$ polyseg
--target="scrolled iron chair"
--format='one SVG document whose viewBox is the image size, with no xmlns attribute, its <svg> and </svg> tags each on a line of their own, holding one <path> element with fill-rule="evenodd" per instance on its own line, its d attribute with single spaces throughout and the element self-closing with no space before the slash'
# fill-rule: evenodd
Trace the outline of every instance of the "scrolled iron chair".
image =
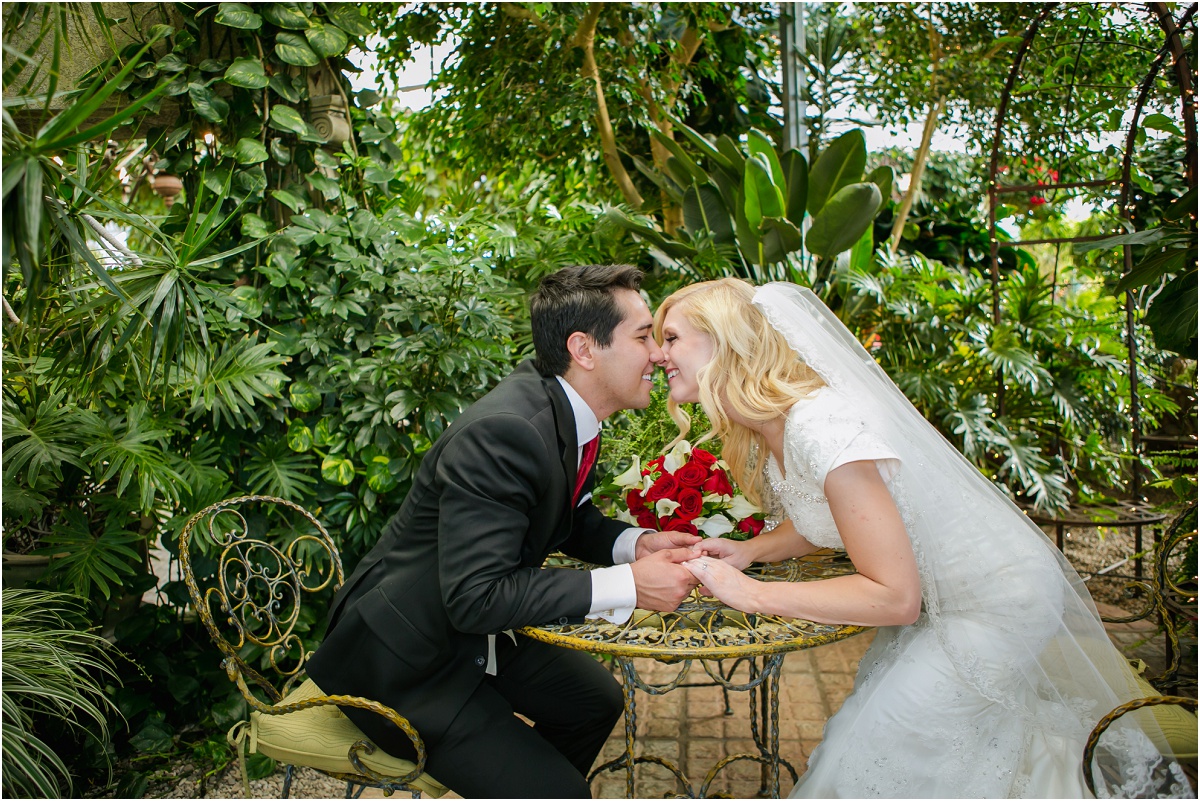
<svg viewBox="0 0 1200 801">
<path fill-rule="evenodd" d="M 347 783 L 347 798 L 355 786 L 381 788 L 388 797 L 396 790 L 439 797 L 448 790 L 425 772 L 426 752 L 422 738 L 403 716 L 385 705 L 362 697 L 325 695 L 303 672 L 309 654 L 298 630 L 304 598 L 320 593 L 333 594 L 345 579 L 338 549 L 322 524 L 307 510 L 285 499 L 251 494 L 210 505 L 190 518 L 179 537 L 181 569 L 195 610 L 222 655 L 222 665 L 252 711 L 248 720 L 235 724 L 227 738 L 237 750 L 246 796 L 251 795 L 244 762 L 246 752 L 263 754 L 287 765 L 282 796 L 288 798 L 295 766 L 308 766 Z M 401 760 L 380 751 L 337 707 L 358 707 L 381 715 L 400 728 L 414 745 L 418 761 Z M 252 666 L 246 654 L 261 653 L 259 670 Z"/>
<path fill-rule="evenodd" d="M 1191 762 L 1195 781 L 1197 685 L 1195 672 L 1197 605 L 1195 546 L 1197 538 L 1197 502 L 1193 502 L 1172 520 L 1156 549 L 1152 579 L 1131 582 L 1125 586 L 1128 595 L 1140 594 L 1144 596 L 1143 608 L 1132 614 L 1118 618 L 1104 617 L 1105 622 L 1126 623 L 1157 616 L 1165 637 L 1165 664 L 1162 672 L 1137 678 L 1145 697 L 1135 699 L 1115 708 L 1098 721 L 1085 744 L 1082 761 L 1084 777 L 1090 791 L 1096 793 L 1092 765 L 1101 737 L 1116 719 L 1142 708 L 1174 706 L 1191 712 L 1190 717 L 1177 713 L 1164 713 L 1156 710 L 1156 718 L 1176 756 Z"/>
</svg>

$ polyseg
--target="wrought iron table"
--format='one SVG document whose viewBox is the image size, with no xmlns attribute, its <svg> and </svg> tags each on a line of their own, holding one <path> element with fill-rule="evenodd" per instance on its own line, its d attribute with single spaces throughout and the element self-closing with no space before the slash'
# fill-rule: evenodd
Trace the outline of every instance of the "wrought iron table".
<svg viewBox="0 0 1200 801">
<path fill-rule="evenodd" d="M 713 781 L 722 769 L 737 760 L 753 760 L 762 766 L 760 794 L 778 799 L 781 763 L 796 778 L 795 769 L 779 756 L 779 679 L 786 653 L 839 641 L 867 630 L 861 626 L 835 625 L 769 615 L 742 613 L 696 591 L 672 614 L 637 610 L 623 625 L 593 620 L 522 628 L 521 633 L 533 639 L 582 651 L 612 655 L 621 671 L 624 687 L 626 749 L 623 755 L 592 770 L 589 782 L 602 772 L 626 769 L 626 797 L 634 798 L 634 766 L 640 763 L 655 763 L 671 771 L 682 786 L 687 797 L 705 797 Z M 708 772 L 698 791 L 676 765 L 661 757 L 635 754 L 636 689 L 658 696 L 682 686 L 684 680 L 694 660 L 699 660 L 706 674 L 724 690 L 749 691 L 752 736 L 759 753 L 730 754 L 717 762 Z M 853 565 L 844 553 L 825 550 L 795 560 L 753 566 L 745 572 L 765 581 L 807 581 L 854 573 Z M 652 685 L 639 678 L 633 659 L 650 658 L 665 663 L 682 663 L 679 674 L 666 684 Z M 546 565 L 571 569 L 588 569 L 592 566 L 554 555 Z M 734 682 L 733 671 L 742 660 L 750 664 L 747 682 Z M 721 670 L 722 660 L 735 660 L 728 672 Z"/>
</svg>

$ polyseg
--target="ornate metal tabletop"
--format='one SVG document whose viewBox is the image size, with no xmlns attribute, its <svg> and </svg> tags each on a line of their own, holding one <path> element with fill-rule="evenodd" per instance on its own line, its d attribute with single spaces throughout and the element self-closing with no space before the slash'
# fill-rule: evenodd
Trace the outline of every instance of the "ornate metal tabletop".
<svg viewBox="0 0 1200 801">
<path fill-rule="evenodd" d="M 622 756 L 592 770 L 589 781 L 604 771 L 624 769 L 627 776 L 626 797 L 634 797 L 634 765 L 651 762 L 673 772 L 686 798 L 706 797 L 718 773 L 737 760 L 752 760 L 762 765 L 760 795 L 779 798 L 780 766 L 786 768 L 794 780 L 798 777 L 793 767 L 779 756 L 779 682 L 784 654 L 845 639 L 867 629 L 860 626 L 827 624 L 763 614 L 749 614 L 732 609 L 715 599 L 699 595 L 698 589 L 671 614 L 636 610 L 626 623 L 615 624 L 599 619 L 522 628 L 521 633 L 533 639 L 582 651 L 612 655 L 622 674 L 625 698 L 626 750 Z M 636 710 L 635 689 L 657 696 L 680 687 L 697 686 L 682 683 L 693 660 L 699 660 L 713 683 L 727 691 L 749 691 L 751 734 L 758 753 L 731 754 L 716 762 L 697 788 L 669 759 L 635 753 Z M 853 565 L 844 553 L 825 550 L 801 558 L 750 567 L 746 572 L 763 581 L 809 581 L 854 573 Z M 647 684 L 640 678 L 632 660 L 645 657 L 666 663 L 683 663 L 677 676 L 666 684 Z M 556 555 L 546 565 L 566 569 L 592 569 L 590 565 Z M 734 669 L 742 663 L 749 665 L 749 678 L 743 682 L 733 680 Z M 735 660 L 728 670 L 721 668 L 722 660 Z"/>
<path fill-rule="evenodd" d="M 834 642 L 865 631 L 864 627 L 815 623 L 811 621 L 761 614 L 747 614 L 730 608 L 714 598 L 704 597 L 696 590 L 675 612 L 663 613 L 636 610 L 626 623 L 614 624 L 600 619 L 527 627 L 520 632 L 530 638 L 579 650 L 633 658 L 651 658 L 665 662 L 693 659 L 713 660 L 784 653 Z M 764 581 L 807 581 L 854 573 L 854 566 L 843 552 L 824 550 L 807 556 L 776 563 L 753 565 L 745 572 Z M 587 569 L 592 567 L 566 557 L 552 557 L 547 564 L 562 568 Z"/>
</svg>

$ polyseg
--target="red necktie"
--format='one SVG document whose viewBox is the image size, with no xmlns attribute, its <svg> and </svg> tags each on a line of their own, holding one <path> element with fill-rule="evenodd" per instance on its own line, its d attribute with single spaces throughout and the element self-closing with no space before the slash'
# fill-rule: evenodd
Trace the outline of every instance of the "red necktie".
<svg viewBox="0 0 1200 801">
<path fill-rule="evenodd" d="M 585 480 L 595 462 L 598 451 L 599 439 L 598 435 L 590 440 L 584 445 L 579 467 L 572 505 L 574 506 L 577 502 Z"/>
</svg>

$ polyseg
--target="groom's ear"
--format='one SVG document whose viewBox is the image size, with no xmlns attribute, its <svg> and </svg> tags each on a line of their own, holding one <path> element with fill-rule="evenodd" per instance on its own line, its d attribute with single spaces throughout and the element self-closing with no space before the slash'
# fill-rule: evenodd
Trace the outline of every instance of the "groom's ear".
<svg viewBox="0 0 1200 801">
<path fill-rule="evenodd" d="M 595 366 L 595 361 L 592 351 L 594 343 L 590 336 L 583 332 L 575 331 L 567 338 L 567 349 L 573 363 L 585 370 L 591 371 Z"/>
</svg>

